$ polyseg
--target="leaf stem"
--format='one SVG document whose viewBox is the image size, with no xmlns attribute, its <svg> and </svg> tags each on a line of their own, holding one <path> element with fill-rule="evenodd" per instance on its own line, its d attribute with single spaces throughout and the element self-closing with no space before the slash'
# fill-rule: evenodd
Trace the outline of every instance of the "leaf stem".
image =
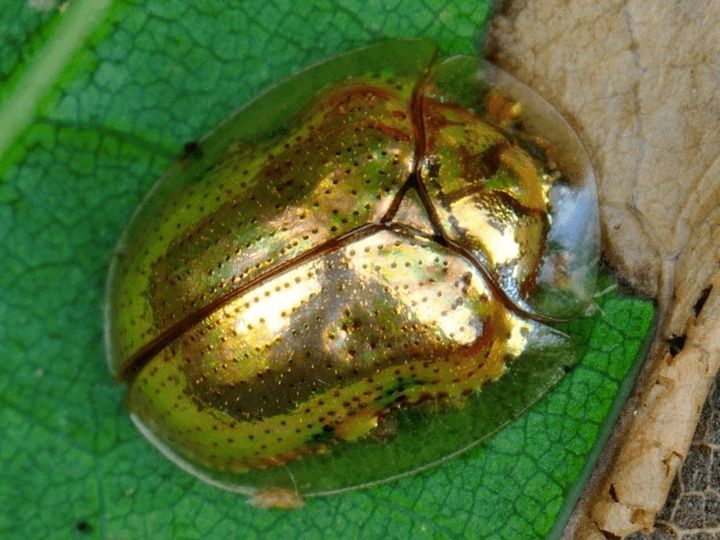
<svg viewBox="0 0 720 540">
<path fill-rule="evenodd" d="M 113 0 L 76 0 L 71 2 L 55 30 L 48 40 L 27 63 L 25 74 L 17 79 L 16 83 L 0 106 L 0 161 L 17 137 L 36 117 L 38 107 L 43 99 L 47 96 L 76 51 L 84 44 L 86 38 L 103 18 Z"/>
</svg>

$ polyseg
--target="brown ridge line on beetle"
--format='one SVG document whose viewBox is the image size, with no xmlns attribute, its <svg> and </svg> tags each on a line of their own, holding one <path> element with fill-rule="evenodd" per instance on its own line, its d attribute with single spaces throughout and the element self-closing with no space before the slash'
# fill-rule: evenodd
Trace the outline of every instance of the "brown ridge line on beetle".
<svg viewBox="0 0 720 540">
<path fill-rule="evenodd" d="M 467 249 L 452 239 L 447 233 L 443 227 L 436 208 L 431 199 L 422 177 L 422 165 L 426 156 L 427 144 L 424 117 L 424 87 L 429 75 L 429 71 L 435 60 L 438 51 L 436 49 L 423 75 L 418 81 L 413 91 L 410 107 L 413 126 L 416 139 L 415 153 L 412 173 L 400 193 L 404 196 L 408 189 L 413 188 L 418 194 L 435 233 L 435 242 L 455 252 L 476 268 L 484 278 L 495 298 L 500 300 L 510 311 L 527 318 L 540 322 L 559 322 L 562 320 L 552 317 L 542 316 L 526 309 L 515 302 L 505 293 L 485 266 Z"/>
<path fill-rule="evenodd" d="M 521 203 L 511 195 L 502 191 L 495 191 L 492 195 L 502 200 L 504 204 L 511 206 L 513 210 L 520 212 L 524 214 L 542 218 L 546 215 L 542 210 L 530 207 Z M 484 190 L 484 186 L 468 186 L 470 187 L 461 188 L 447 194 L 442 199 L 449 204 L 451 204 L 465 197 L 479 193 Z"/>
<path fill-rule="evenodd" d="M 413 183 L 413 178 L 419 176 L 426 151 L 426 140 L 422 104 L 422 92 L 429 76 L 430 70 L 436 59 L 439 51 L 436 47 L 422 75 L 416 83 L 413 89 L 409 106 L 410 118 L 413 128 L 413 132 L 415 145 L 414 150 L 412 171 L 409 176 L 403 184 L 391 203 L 390 207 L 380 220 L 381 223 L 390 223 L 397 213 L 406 193 Z"/>
<path fill-rule="evenodd" d="M 332 253 L 353 241 L 361 239 L 381 231 L 402 231 L 419 234 L 415 229 L 404 224 L 392 222 L 407 192 L 413 188 L 418 194 L 435 234 L 431 236 L 420 233 L 422 237 L 429 239 L 461 256 L 480 272 L 495 298 L 509 310 L 520 316 L 542 323 L 560 322 L 564 320 L 535 313 L 518 304 L 505 293 L 485 265 L 467 249 L 449 237 L 442 225 L 436 209 L 430 198 L 422 177 L 422 167 L 427 151 L 427 144 L 424 121 L 424 99 L 423 94 L 430 72 L 439 52 L 436 48 L 422 75 L 414 87 L 409 106 L 415 139 L 415 146 L 413 158 L 413 169 L 394 197 L 387 211 L 379 221 L 364 224 L 329 240 L 293 258 L 283 262 L 192 312 L 145 344 L 129 357 L 123 368 L 114 378 L 119 381 L 127 380 L 131 374 L 140 371 L 156 354 L 204 319 L 237 297 L 311 259 Z"/>
<path fill-rule="evenodd" d="M 443 236 L 435 236 L 431 237 L 412 227 L 402 223 L 390 223 L 390 230 L 397 231 L 402 231 L 427 238 L 452 251 L 468 262 L 479 271 L 495 298 L 499 299 L 504 306 L 515 314 L 540 323 L 557 323 L 567 321 L 565 319 L 542 315 L 532 312 L 519 305 L 512 300 L 507 295 L 488 272 L 483 263 L 468 250 L 450 238 Z"/>
<path fill-rule="evenodd" d="M 343 247 L 354 240 L 364 238 L 382 230 L 389 230 L 386 224 L 372 222 L 353 229 L 344 234 L 329 240 L 291 259 L 285 261 L 222 295 L 200 308 L 194 311 L 158 335 L 130 356 L 122 369 L 115 378 L 119 381 L 127 380 L 131 372 L 137 371 L 166 346 L 202 320 L 216 311 L 235 298 L 271 279 L 307 261 L 319 256 L 325 255 Z"/>
</svg>

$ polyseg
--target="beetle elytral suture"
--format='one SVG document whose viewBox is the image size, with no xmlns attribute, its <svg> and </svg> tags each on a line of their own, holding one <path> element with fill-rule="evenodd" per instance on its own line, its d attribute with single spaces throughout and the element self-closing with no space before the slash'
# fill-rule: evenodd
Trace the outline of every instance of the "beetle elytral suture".
<svg viewBox="0 0 720 540">
<path fill-rule="evenodd" d="M 213 483 L 250 494 L 259 489 L 291 488 L 308 495 L 329 493 L 406 474 L 468 447 L 537 399 L 574 363 L 572 342 L 549 323 L 581 315 L 593 296 L 599 247 L 595 186 L 588 159 L 572 130 L 547 103 L 511 77 L 471 56 L 436 60 L 435 46 L 423 39 L 383 43 L 339 56 L 291 77 L 239 111 L 202 141 L 202 152 L 177 161 L 141 205 L 124 234 L 109 272 L 106 337 L 111 372 L 129 383 L 127 406 L 142 432 L 179 465 Z M 502 388 L 513 388 L 512 403 L 503 408 Z"/>
</svg>

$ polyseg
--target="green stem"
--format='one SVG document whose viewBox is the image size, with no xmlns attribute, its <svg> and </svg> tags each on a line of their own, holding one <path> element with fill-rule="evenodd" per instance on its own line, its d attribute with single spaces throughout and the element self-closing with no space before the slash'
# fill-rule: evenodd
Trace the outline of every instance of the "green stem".
<svg viewBox="0 0 720 540">
<path fill-rule="evenodd" d="M 74 54 L 84 43 L 86 38 L 102 20 L 113 0 L 76 0 L 71 2 L 50 39 L 36 53 L 29 61 L 24 75 L 18 78 L 16 83 L 0 107 L 0 158 L 2 158 L 19 135 L 36 117 L 39 104 L 49 93 Z"/>
</svg>

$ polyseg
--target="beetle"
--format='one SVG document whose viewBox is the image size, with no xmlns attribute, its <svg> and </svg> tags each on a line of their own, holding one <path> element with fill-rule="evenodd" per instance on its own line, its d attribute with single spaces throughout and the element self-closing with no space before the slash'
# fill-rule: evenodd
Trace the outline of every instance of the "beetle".
<svg viewBox="0 0 720 540">
<path fill-rule="evenodd" d="M 552 323 L 581 315 L 594 292 L 599 249 L 597 200 L 590 162 L 575 134 L 550 105 L 520 82 L 476 57 L 461 56 L 438 60 L 435 45 L 425 40 L 402 40 L 377 44 L 335 57 L 290 77 L 240 110 L 201 141 L 190 144 L 141 204 L 122 236 L 109 272 L 106 309 L 106 347 L 111 373 L 128 384 L 127 405 L 137 426 L 160 450 L 185 469 L 213 483 L 266 500 L 268 493 L 326 494 L 407 474 L 470 446 L 540 397 L 575 360 L 572 343 Z M 285 498 L 269 497 L 271 506 L 296 506 Z M 503 413 L 503 387 L 516 399 Z"/>
</svg>

